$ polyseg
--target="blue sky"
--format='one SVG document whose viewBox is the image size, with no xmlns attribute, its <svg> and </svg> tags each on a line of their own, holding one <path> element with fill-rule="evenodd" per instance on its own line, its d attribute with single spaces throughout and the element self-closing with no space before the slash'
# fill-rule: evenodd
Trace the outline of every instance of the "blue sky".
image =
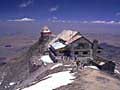
<svg viewBox="0 0 120 90">
<path fill-rule="evenodd" d="M 114 25 L 112 28 L 114 32 L 114 29 L 119 30 L 120 28 L 120 0 L 0 0 L 0 30 L 2 29 L 3 31 L 3 26 L 5 30 L 5 27 L 2 25 L 4 24 L 8 30 L 8 26 L 12 29 L 13 29 L 10 23 L 13 23 L 19 25 L 15 23 L 20 23 L 24 22 L 25 23 L 29 23 L 33 22 L 38 24 L 39 23 L 49 22 L 54 23 L 76 23 L 77 25 L 80 24 L 87 24 L 85 25 L 92 24 L 93 26 L 93 23 L 96 30 L 99 23 L 101 25 L 99 26 L 105 29 L 109 29 L 109 26 Z M 16 28 L 15 28 L 17 31 L 17 25 Z M 34 29 L 34 24 L 33 27 Z M 25 27 L 24 25 L 23 27 Z M 22 27 L 22 24 L 21 25 Z"/>
<path fill-rule="evenodd" d="M 0 0 L 0 18 L 1 20 L 5 20 L 21 18 L 31 18 L 39 20 L 49 20 L 47 19 L 55 17 L 59 19 L 70 20 L 105 20 L 112 21 L 114 20 L 119 21 L 120 17 L 120 0 Z"/>
</svg>

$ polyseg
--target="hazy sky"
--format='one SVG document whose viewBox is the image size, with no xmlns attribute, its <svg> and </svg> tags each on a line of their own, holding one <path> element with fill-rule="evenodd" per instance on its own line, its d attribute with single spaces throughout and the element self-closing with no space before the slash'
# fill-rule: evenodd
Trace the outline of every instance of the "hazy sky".
<svg viewBox="0 0 120 90">
<path fill-rule="evenodd" d="M 106 29 L 111 29 L 111 30 L 107 32 L 120 32 L 120 31 L 117 30 L 120 30 L 120 0 L 0 0 L 0 33 L 5 30 L 12 29 L 10 30 L 15 29 L 17 30 L 21 29 L 22 31 L 23 27 L 25 30 L 29 26 L 25 26 L 24 23 L 27 23 L 34 22 L 34 25 L 32 24 L 28 24 L 34 26 L 31 26 L 29 27 L 36 28 L 35 23 L 39 24 L 44 22 L 48 22 L 55 23 L 55 25 L 61 23 L 65 23 L 63 26 L 67 24 L 75 24 L 79 26 L 80 24 L 82 28 L 80 29 L 85 29 L 85 28 L 88 24 L 91 25 L 92 28 L 86 28 L 89 29 L 96 29 L 96 31 L 98 26 L 99 28 L 97 29 L 103 31 Z M 17 24 L 20 23 L 22 24 Z M 81 24 L 86 24 L 84 25 Z M 12 22 L 12 26 L 11 24 Z M 67 27 L 69 27 L 68 25 Z"/>
</svg>

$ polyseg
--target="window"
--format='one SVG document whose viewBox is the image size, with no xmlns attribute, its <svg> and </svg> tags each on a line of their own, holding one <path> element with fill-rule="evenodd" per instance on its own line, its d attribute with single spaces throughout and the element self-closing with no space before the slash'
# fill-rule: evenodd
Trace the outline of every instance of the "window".
<svg viewBox="0 0 120 90">
<path fill-rule="evenodd" d="M 88 54 L 88 51 L 84 51 L 83 54 L 86 55 Z"/>
<path fill-rule="evenodd" d="M 75 47 L 78 49 L 80 49 L 89 48 L 89 44 L 87 43 L 77 43 L 79 44 Z"/>
<path fill-rule="evenodd" d="M 79 54 L 77 50 L 74 54 L 77 55 Z"/>
<path fill-rule="evenodd" d="M 97 51 L 97 53 L 101 53 L 101 51 Z"/>
</svg>

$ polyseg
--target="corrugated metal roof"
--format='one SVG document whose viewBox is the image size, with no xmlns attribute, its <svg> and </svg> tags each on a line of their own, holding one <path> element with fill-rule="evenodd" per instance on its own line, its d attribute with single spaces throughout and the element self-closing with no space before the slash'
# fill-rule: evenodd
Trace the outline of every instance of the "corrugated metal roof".
<svg viewBox="0 0 120 90">
<path fill-rule="evenodd" d="M 65 41 L 68 41 L 74 36 L 78 33 L 77 31 L 65 30 L 61 33 L 60 38 L 61 39 Z"/>
<path fill-rule="evenodd" d="M 61 33 L 49 43 L 51 45 L 58 40 L 61 39 L 66 42 L 64 43 L 67 45 L 78 39 L 82 37 L 81 34 L 80 35 L 78 31 L 66 30 L 65 30 Z"/>
<path fill-rule="evenodd" d="M 58 37 L 55 38 L 49 43 L 50 45 L 59 39 L 61 39 L 65 41 L 68 41 L 78 33 L 77 31 L 67 30 L 62 31 L 59 35 L 56 36 Z"/>
<path fill-rule="evenodd" d="M 81 35 L 77 35 L 75 36 L 69 40 L 68 41 L 67 40 L 65 44 L 67 44 L 67 45 L 73 42 L 82 37 Z"/>
</svg>

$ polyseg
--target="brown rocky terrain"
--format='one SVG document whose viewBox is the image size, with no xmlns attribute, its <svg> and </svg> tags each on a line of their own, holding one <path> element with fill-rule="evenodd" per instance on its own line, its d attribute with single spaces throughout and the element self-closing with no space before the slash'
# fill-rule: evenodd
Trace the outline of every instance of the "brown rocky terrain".
<svg viewBox="0 0 120 90">
<path fill-rule="evenodd" d="M 29 60 L 30 60 L 32 56 L 35 56 L 36 58 L 40 58 L 39 57 L 44 50 L 44 48 L 40 51 L 38 50 L 42 47 L 44 47 L 45 43 L 46 42 L 39 41 L 41 42 L 37 42 L 33 45 L 32 45 L 28 51 L 27 50 L 19 56 L 15 58 L 11 61 L 4 65 L 0 66 L 0 90 L 19 90 L 32 85 L 39 83 L 39 82 L 44 80 L 46 76 L 47 76 L 51 74 L 60 72 L 65 71 L 71 71 L 75 66 L 69 61 L 62 62 L 58 62 L 58 63 L 62 63 L 64 65 L 54 68 L 52 71 L 50 68 L 57 64 L 47 64 L 47 66 L 46 66 L 41 63 L 39 67 L 38 66 L 36 71 L 36 69 L 31 71 L 30 73 L 31 68 Z M 91 68 L 87 68 L 77 71 L 72 72 L 75 73 L 74 76 L 73 82 L 67 85 L 64 85 L 56 88 L 55 90 L 119 90 L 120 86 L 120 78 L 119 80 L 120 75 L 118 74 L 109 74 L 105 72 L 103 72 L 99 70 L 89 69 Z M 14 82 L 14 84 L 12 85 L 9 84 L 12 82 Z M 106 54 L 110 55 L 108 53 L 108 52 Z M 109 47 L 111 48 L 113 48 L 114 47 Z M 19 47 L 19 42 L 18 45 Z M 31 42 L 30 45 L 32 44 Z M 110 50 L 109 48 L 107 49 Z M 117 56 L 112 56 L 115 57 Z M 112 51 L 111 53 L 113 53 Z M 21 46 L 21 43 L 20 44 Z M 26 44 L 27 46 L 27 43 Z M 116 48 L 115 49 L 116 51 Z"/>
<path fill-rule="evenodd" d="M 110 75 L 103 72 L 92 69 L 87 68 L 87 69 L 79 71 L 80 72 L 76 73 L 76 77 L 73 83 L 70 84 L 65 86 L 62 86 L 54 90 L 119 90 L 120 86 L 118 85 L 120 85 L 120 81 L 118 79 L 114 78 Z"/>
</svg>

